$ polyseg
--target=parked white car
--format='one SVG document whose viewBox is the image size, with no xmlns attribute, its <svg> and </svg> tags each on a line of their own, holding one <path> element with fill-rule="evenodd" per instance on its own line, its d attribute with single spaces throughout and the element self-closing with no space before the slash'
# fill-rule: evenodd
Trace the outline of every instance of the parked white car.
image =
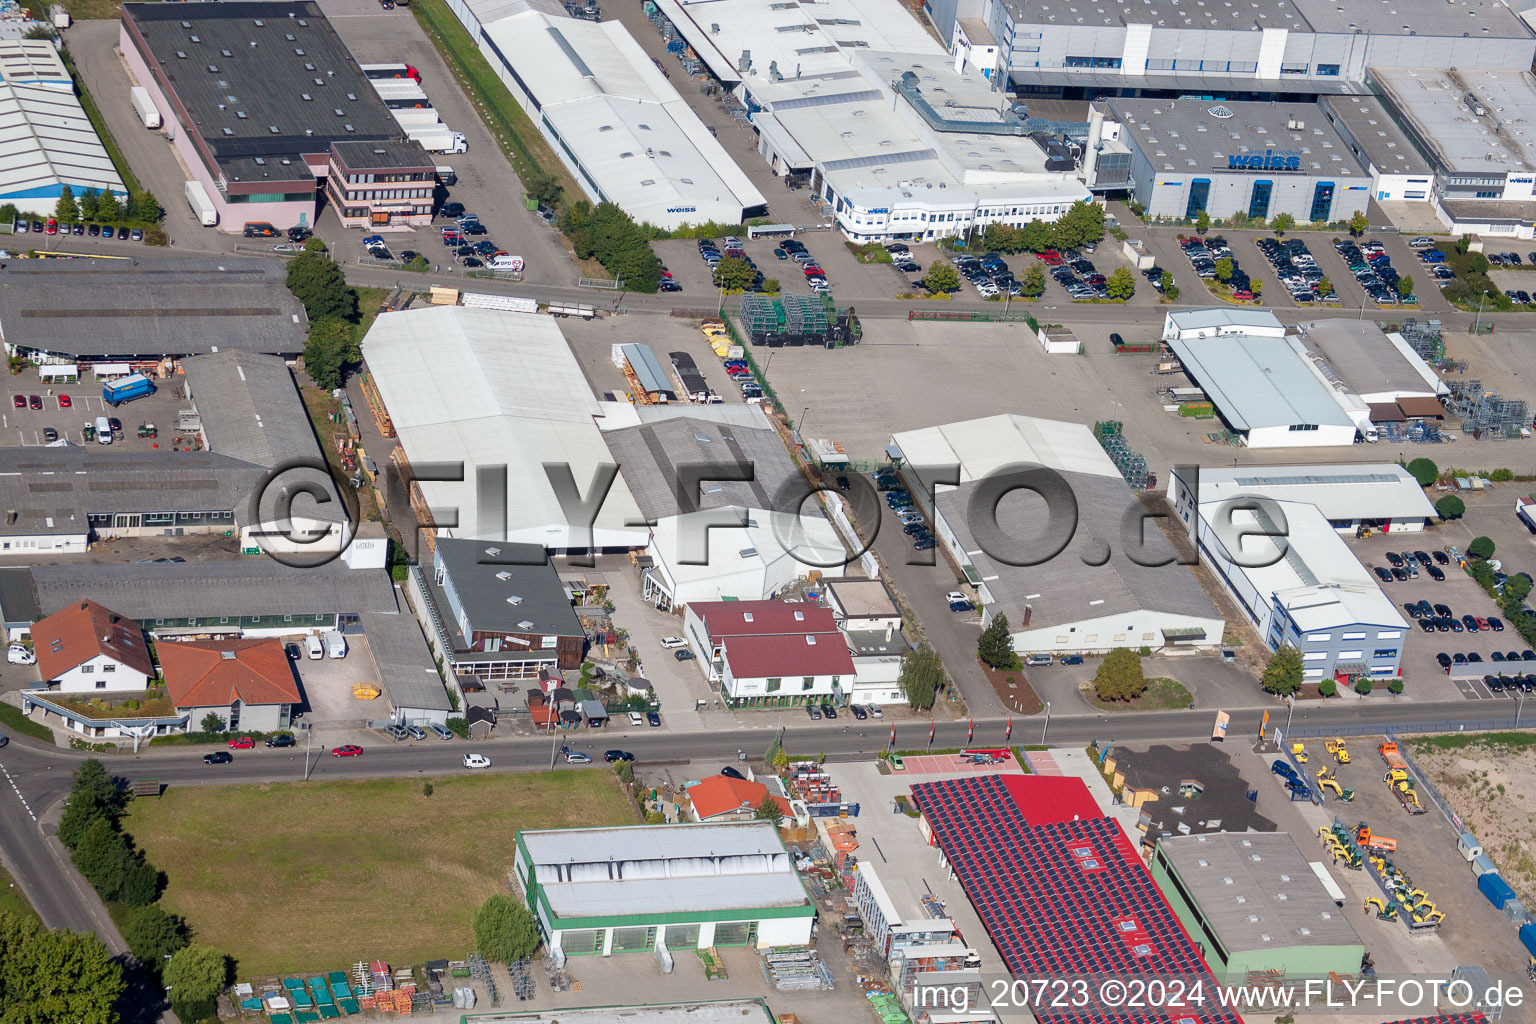
<svg viewBox="0 0 1536 1024">
<path fill-rule="evenodd" d="M 464 755 L 463 760 L 464 767 L 468 769 L 478 769 L 491 767 L 492 763 L 489 758 L 481 754 L 475 753 L 469 753 Z"/>
<path fill-rule="evenodd" d="M 681 637 L 673 636 L 667 636 L 662 638 L 660 642 L 663 649 L 674 649 L 687 646 L 687 641 Z"/>
<path fill-rule="evenodd" d="M 36 655 L 30 648 L 18 643 L 13 643 L 8 647 L 7 661 L 12 664 L 31 665 L 36 663 Z"/>
</svg>

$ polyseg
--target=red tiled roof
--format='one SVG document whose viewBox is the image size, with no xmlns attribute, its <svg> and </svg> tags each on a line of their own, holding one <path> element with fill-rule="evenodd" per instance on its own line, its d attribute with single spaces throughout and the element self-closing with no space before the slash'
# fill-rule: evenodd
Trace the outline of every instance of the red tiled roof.
<svg viewBox="0 0 1536 1024">
<path fill-rule="evenodd" d="M 830 610 L 815 604 L 767 600 L 731 602 L 697 602 L 688 606 L 705 624 L 711 638 L 717 642 L 723 637 L 796 633 L 837 632 L 837 625 Z"/>
<path fill-rule="evenodd" d="M 761 805 L 768 792 L 767 787 L 762 783 L 716 775 L 707 778 L 686 790 L 699 820 L 706 821 L 710 818 L 744 809 L 754 809 Z M 782 798 L 775 798 L 784 814 L 790 813 L 788 802 Z"/>
<path fill-rule="evenodd" d="M 83 599 L 35 623 L 30 630 L 41 676 L 44 681 L 55 679 L 98 656 L 104 656 L 151 678 L 155 674 L 141 629 L 137 623 L 88 599 Z"/>
<path fill-rule="evenodd" d="M 756 678 L 839 675 L 852 676 L 855 670 L 845 640 L 840 632 L 834 629 L 829 633 L 796 633 L 785 635 L 755 636 L 734 636 L 724 639 L 724 659 L 734 678 Z M 711 639 L 720 640 L 712 634 Z"/>
<path fill-rule="evenodd" d="M 913 785 L 912 794 L 1010 973 L 1023 978 L 1153 975 L 1209 976 L 1207 965 L 1119 826 L 1093 807 L 1092 817 L 1079 816 L 1087 791 L 1079 780 L 987 775 Z M 1219 1007 L 1177 1012 L 1094 1012 L 1089 1008 L 1076 1015 L 1037 1013 L 1042 1024 L 1164 1024 L 1171 1019 L 1242 1024 L 1238 1016 Z M 1073 795 L 1065 782 L 1076 783 L 1083 795 Z"/>
<path fill-rule="evenodd" d="M 301 699 L 290 663 L 278 638 L 161 643 L 158 650 L 165 683 L 176 708 L 228 706 L 237 698 L 245 704 L 299 704 Z"/>
</svg>

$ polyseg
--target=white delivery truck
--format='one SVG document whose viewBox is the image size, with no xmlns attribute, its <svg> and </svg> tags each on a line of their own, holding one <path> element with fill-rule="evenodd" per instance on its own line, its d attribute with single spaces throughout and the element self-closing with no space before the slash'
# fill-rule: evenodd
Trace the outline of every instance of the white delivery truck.
<svg viewBox="0 0 1536 1024">
<path fill-rule="evenodd" d="M 426 150 L 433 153 L 458 154 L 467 152 L 467 142 L 463 134 L 449 130 L 446 126 L 440 124 L 433 127 L 416 128 L 406 127 L 405 133 L 408 137 L 417 142 Z"/>
<path fill-rule="evenodd" d="M 130 100 L 135 111 L 146 128 L 153 129 L 158 129 L 162 123 L 161 115 L 153 101 L 148 90 L 142 87 L 130 87 Z"/>
<path fill-rule="evenodd" d="M 184 194 L 191 208 L 203 226 L 215 226 L 219 220 L 217 210 L 200 181 L 190 180 L 184 183 Z"/>
</svg>

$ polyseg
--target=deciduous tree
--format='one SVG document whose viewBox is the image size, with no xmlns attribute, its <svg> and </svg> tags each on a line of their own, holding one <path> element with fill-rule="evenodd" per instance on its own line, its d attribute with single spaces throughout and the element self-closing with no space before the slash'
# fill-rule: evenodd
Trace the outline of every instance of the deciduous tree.
<svg viewBox="0 0 1536 1024">
<path fill-rule="evenodd" d="M 534 920 L 527 907 L 506 894 L 496 894 L 489 897 L 473 914 L 472 925 L 477 951 L 491 961 L 508 962 L 529 957 L 537 950 L 539 942 Z"/>
<path fill-rule="evenodd" d="M 898 679 L 898 686 L 912 708 L 922 710 L 932 709 L 944 677 L 944 670 L 938 654 L 926 644 L 921 644 L 902 658 Z"/>
<path fill-rule="evenodd" d="M 1147 682 L 1142 668 L 1140 656 L 1130 648 L 1115 648 L 1104 657 L 1093 680 L 1094 690 L 1101 701 L 1129 701 L 1139 696 L 1147 689 Z"/>
<path fill-rule="evenodd" d="M 1295 693 L 1301 687 L 1303 667 L 1299 650 L 1288 644 L 1282 644 L 1271 656 L 1261 675 L 1261 685 L 1265 691 L 1283 696 Z"/>
</svg>

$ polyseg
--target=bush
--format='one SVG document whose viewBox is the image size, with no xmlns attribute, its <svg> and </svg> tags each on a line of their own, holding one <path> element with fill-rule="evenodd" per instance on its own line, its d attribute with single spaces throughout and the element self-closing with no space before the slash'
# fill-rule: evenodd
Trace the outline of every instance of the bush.
<svg viewBox="0 0 1536 1024">
<path fill-rule="evenodd" d="M 1405 685 L 1403 681 L 1399 679 L 1394 679 L 1389 684 L 1388 688 L 1390 693 L 1394 695 L 1399 695 L 1403 693 L 1405 689 Z"/>
<path fill-rule="evenodd" d="M 1477 536 L 1468 544 L 1467 553 L 1471 557 L 1485 560 L 1491 558 L 1495 551 L 1495 542 L 1487 536 Z"/>
<path fill-rule="evenodd" d="M 1408 462 L 1405 468 L 1414 477 L 1421 487 L 1428 487 L 1434 484 L 1438 478 L 1439 472 L 1437 465 L 1431 460 L 1427 458 L 1419 457 Z"/>
<path fill-rule="evenodd" d="M 1361 695 L 1367 695 L 1373 691 L 1373 684 L 1371 680 L 1367 679 L 1359 679 L 1354 686 L 1355 691 Z"/>
<path fill-rule="evenodd" d="M 1337 683 L 1331 679 L 1327 679 L 1319 682 L 1319 692 L 1322 697 L 1331 697 L 1336 695 L 1337 691 Z"/>
</svg>

